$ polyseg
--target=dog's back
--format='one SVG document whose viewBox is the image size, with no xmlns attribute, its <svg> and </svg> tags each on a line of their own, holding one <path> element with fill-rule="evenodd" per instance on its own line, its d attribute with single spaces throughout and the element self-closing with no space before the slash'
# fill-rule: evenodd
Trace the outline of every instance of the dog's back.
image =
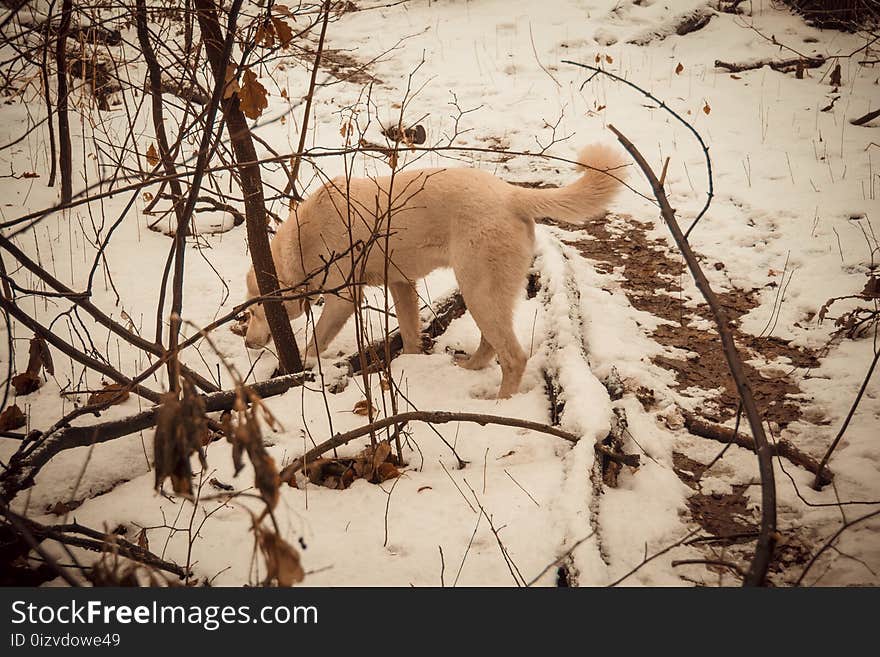
<svg viewBox="0 0 880 657">
<path fill-rule="evenodd" d="M 530 248 L 533 232 L 533 220 L 545 216 L 579 224 L 603 210 L 620 186 L 622 160 L 617 150 L 596 144 L 583 150 L 578 160 L 590 167 L 575 183 L 556 189 L 535 189 L 513 186 L 478 168 L 440 168 L 412 170 L 378 178 L 337 178 L 324 185 L 295 210 L 274 239 L 276 265 L 285 281 L 293 285 L 305 274 L 320 269 L 331 255 L 343 253 L 360 241 L 370 252 L 362 275 L 366 284 L 381 284 L 385 277 L 386 242 L 390 255 L 389 280 L 418 280 L 438 267 L 455 266 L 455 259 L 465 258 L 472 247 L 480 242 L 503 249 L 505 243 L 518 242 Z M 343 261 L 331 271 L 328 281 L 339 283 L 349 275 Z"/>
</svg>

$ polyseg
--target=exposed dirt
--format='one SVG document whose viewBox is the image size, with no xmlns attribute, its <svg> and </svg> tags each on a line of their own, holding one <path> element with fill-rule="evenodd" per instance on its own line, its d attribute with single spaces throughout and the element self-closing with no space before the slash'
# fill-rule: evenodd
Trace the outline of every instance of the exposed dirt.
<svg viewBox="0 0 880 657">
<path fill-rule="evenodd" d="M 339 80 L 362 85 L 371 83 L 382 84 L 382 80 L 369 73 L 367 69 L 373 62 L 361 63 L 348 50 L 324 48 L 321 54 L 320 68 Z M 309 67 L 313 66 L 316 52 L 311 48 L 306 46 L 297 52 L 300 59 Z"/>
<path fill-rule="evenodd" d="M 673 452 L 674 469 L 679 478 L 695 491 L 687 500 L 692 519 L 705 530 L 706 536 L 695 539 L 691 543 L 700 545 L 707 553 L 707 558 L 714 558 L 736 563 L 743 571 L 747 566 L 754 552 L 754 543 L 759 531 L 758 508 L 750 507 L 746 492 L 749 485 L 741 484 L 731 485 L 731 493 L 703 492 L 700 487 L 700 477 L 706 466 L 679 452 Z M 794 565 L 804 565 L 809 559 L 812 552 L 799 527 L 788 528 L 781 536 L 769 568 L 769 582 L 780 584 L 787 569 Z"/>
<path fill-rule="evenodd" d="M 688 388 L 717 392 L 696 411 L 708 420 L 725 421 L 736 413 L 738 396 L 715 329 L 696 328 L 694 320 L 713 320 L 708 306 L 687 307 L 682 296 L 681 277 L 687 275 L 683 259 L 670 254 L 666 242 L 649 238 L 647 232 L 652 226 L 629 217 L 620 217 L 626 224 L 626 230 L 614 229 L 608 218 L 592 219 L 584 227 L 591 237 L 570 242 L 583 255 L 596 263 L 597 269 L 606 273 L 617 272 L 627 297 L 634 307 L 671 322 L 660 326 L 650 336 L 662 345 L 688 352 L 688 356 L 660 355 L 653 362 L 675 372 L 679 388 L 686 396 Z M 815 355 L 778 338 L 753 336 L 739 330 L 739 318 L 758 305 L 757 290 L 732 290 L 717 294 L 731 320 L 737 344 L 746 360 L 770 363 L 782 357 L 789 369 L 814 367 L 818 362 Z M 801 392 L 789 372 L 772 378 L 762 375 L 752 364 L 744 363 L 762 417 L 783 427 L 800 418 L 800 407 L 789 397 Z M 713 263 L 716 269 L 724 269 L 723 263 Z"/>
</svg>

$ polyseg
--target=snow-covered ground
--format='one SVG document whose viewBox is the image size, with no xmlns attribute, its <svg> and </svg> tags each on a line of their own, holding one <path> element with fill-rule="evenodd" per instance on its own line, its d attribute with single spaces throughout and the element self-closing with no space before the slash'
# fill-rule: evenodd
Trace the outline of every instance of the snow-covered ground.
<svg viewBox="0 0 880 657">
<path fill-rule="evenodd" d="M 680 37 L 670 27 L 678 15 L 708 6 L 699 0 L 654 1 L 572 0 L 539 5 L 525 0 L 446 0 L 393 4 L 363 1 L 329 25 L 326 45 L 369 64 L 371 122 L 365 138 L 382 143 L 376 116 L 387 123 L 407 100 L 404 122 L 421 122 L 429 143 L 537 152 L 557 138 L 547 153 L 570 159 L 587 142 L 614 141 L 608 122 L 630 138 L 658 171 L 668 156 L 667 192 L 684 226 L 702 209 L 708 189 L 703 151 L 685 128 L 635 90 L 561 60 L 600 65 L 655 94 L 699 130 L 711 152 L 715 198 L 690 238 L 716 291 L 754 290 L 759 304 L 740 319 L 742 331 L 771 335 L 820 352 L 832 336 L 834 325 L 815 316 L 830 297 L 858 294 L 876 269 L 880 142 L 877 123 L 856 127 L 848 121 L 878 107 L 878 69 L 847 55 L 866 45 L 860 36 L 817 30 L 769 0 L 749 2 L 753 15 L 715 13 L 704 28 Z M 673 470 L 673 452 L 707 464 L 722 446 L 692 435 L 669 420 L 671 403 L 692 410 L 711 390 L 682 395 L 673 373 L 651 359 L 670 350 L 650 337 L 663 320 L 631 306 L 620 271 L 606 271 L 565 243 L 585 238 L 573 230 L 539 225 L 536 264 L 543 287 L 534 299 L 523 298 L 515 314 L 518 337 L 531 356 L 519 395 L 497 402 L 482 398 L 501 382 L 498 364 L 477 373 L 454 366 L 449 350 L 474 351 L 480 335 L 469 314 L 454 321 L 429 355 L 405 355 L 393 360 L 394 378 L 408 400 L 400 410 L 458 410 L 550 422 L 543 372 L 556 371 L 566 399 L 560 426 L 583 437 L 577 445 L 532 431 L 470 424 L 411 425 L 403 477 L 380 485 L 358 481 L 342 492 L 312 485 L 283 489 L 276 514 L 285 538 L 301 547 L 307 585 L 507 586 L 531 580 L 585 537 L 566 562 L 570 580 L 584 586 L 610 584 L 652 555 L 699 529 L 685 503 L 692 491 Z M 16 497 L 15 506 L 42 523 L 59 521 L 45 511 L 59 501 L 89 498 L 69 515 L 92 527 L 146 527 L 151 550 L 173 561 L 186 562 L 187 534 L 162 527 L 188 525 L 192 505 L 154 492 L 150 430 L 105 444 L 63 452 L 40 472 L 35 486 Z M 831 462 L 836 484 L 814 492 L 810 473 L 790 463 L 775 467 L 782 541 L 798 541 L 814 552 L 840 525 L 877 506 L 836 506 L 836 501 L 880 501 L 879 385 L 875 377 Z M 91 300 L 148 337 L 155 334 L 155 306 L 170 239 L 148 229 L 143 197 L 137 199 L 105 251 L 114 290 L 100 262 Z M 774 372 L 794 369 L 803 415 L 780 432 L 806 452 L 820 457 L 844 420 L 874 352 L 869 339 L 835 341 L 811 371 L 773 362 Z M 249 258 L 243 226 L 190 243 L 183 312 L 188 335 L 242 301 Z M 366 422 L 351 410 L 365 396 L 357 376 L 339 394 L 324 394 L 316 383 L 264 401 L 284 429 L 264 432 L 273 459 L 283 465 L 317 442 Z M 124 194 L 50 217 L 14 242 L 74 290 L 85 288 L 96 250 L 90 242 L 119 216 L 129 198 Z M 253 542 L 245 502 L 200 502 L 196 522 L 211 512 L 192 545 L 196 575 L 218 585 L 241 585 L 251 578 Z M 291 57 L 278 60 L 261 77 L 271 96 L 254 132 L 281 153 L 295 151 L 309 64 Z M 0 154 L 0 170 L 37 171 L 38 179 L 0 178 L 2 221 L 57 203 L 57 189 L 47 189 L 47 137 L 39 130 Z M 805 584 L 880 584 L 880 520 L 850 528 L 805 580 Z M 306 144 L 330 149 L 344 145 L 341 129 L 356 109 L 360 126 L 367 125 L 366 86 L 321 73 Z M 407 155 L 413 166 L 479 166 L 509 181 L 566 184 L 577 174 L 561 162 L 534 157 L 445 152 Z M 594 442 L 608 434 L 613 405 L 601 381 L 617 368 L 628 390 L 620 402 L 629 420 L 628 452 L 642 455 L 638 470 L 623 469 L 618 488 L 594 488 Z M 738 578 L 701 565 L 673 566 L 680 559 L 729 558 L 698 544 L 678 546 L 646 564 L 623 583 L 647 585 L 736 584 Z M 58 356 L 55 374 L 38 392 L 15 400 L 28 416 L 29 428 L 45 429 L 73 406 L 60 390 L 100 388 L 101 378 Z M 90 144 L 93 128 L 122 143 L 128 118 L 124 107 L 101 113 L 103 124 L 74 120 L 75 191 L 98 178 L 101 159 Z M 749 510 L 761 500 L 756 457 L 734 446 L 701 482 L 708 496 L 742 488 Z M 0 142 L 16 140 L 27 120 L 45 116 L 36 85 L 0 107 Z M 797 77 L 767 67 L 731 74 L 713 64 L 795 55 L 841 56 Z M 615 231 L 626 233 L 627 217 L 654 224 L 647 237 L 665 241 L 667 233 L 652 202 L 625 190 L 613 205 Z M 146 357 L 87 321 L 93 342 L 115 368 L 130 374 L 144 370 Z M 254 480 L 249 466 L 234 478 L 230 445 L 221 440 L 208 446 L 209 478 L 245 489 Z M 247 373 L 254 357 L 225 326 L 212 339 L 227 361 Z M 69 306 L 62 300 L 22 297 L 21 307 L 47 324 Z M 456 287 L 451 271 L 437 271 L 419 286 L 426 304 Z M 184 360 L 206 377 L 218 376 L 217 357 L 206 344 Z M 138 115 L 140 153 L 154 140 L 147 102 Z M 342 355 L 357 351 L 352 321 L 329 350 Z M 693 308 L 702 298 L 686 274 L 679 279 L 683 308 Z M 16 325 L 16 367 L 25 368 L 29 331 Z M 386 173 L 387 163 L 359 156 L 354 174 Z M 127 416 L 147 403 L 134 397 L 103 414 L 108 418 Z M 267 353 L 253 366 L 251 381 L 270 377 L 275 358 Z M 326 177 L 344 172 L 341 156 L 315 159 Z M 3 254 L 7 269 L 24 288 L 39 285 Z M 54 322 L 57 336 L 78 341 L 69 316 Z M 773 576 L 779 585 L 798 578 L 803 562 Z M 646 408 L 635 396 L 637 387 L 653 389 L 657 403 Z M 633 166 L 628 182 L 648 197 L 651 190 Z M 322 179 L 305 163 L 300 177 L 314 189 Z M 0 438 L 0 457 L 6 462 L 17 443 Z M 438 431 L 469 464 L 461 471 Z M 266 178 L 283 188 L 284 172 L 265 169 Z M 556 568 L 549 568 L 536 584 L 555 585 Z M 841 86 L 829 86 L 830 70 L 841 64 Z M 376 375 L 371 395 L 384 395 Z M 164 371 L 149 386 L 165 387 Z"/>
</svg>

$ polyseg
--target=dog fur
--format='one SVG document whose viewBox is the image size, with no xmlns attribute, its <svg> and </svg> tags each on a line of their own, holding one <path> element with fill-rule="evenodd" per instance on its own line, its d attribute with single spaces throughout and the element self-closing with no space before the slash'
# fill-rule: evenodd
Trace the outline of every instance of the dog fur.
<svg viewBox="0 0 880 657">
<path fill-rule="evenodd" d="M 363 285 L 383 286 L 386 279 L 396 312 L 406 354 L 421 352 L 419 304 L 415 283 L 437 268 L 452 267 L 467 307 L 481 332 L 480 346 L 469 358 L 459 361 L 460 366 L 473 370 L 486 367 L 496 353 L 503 373 L 498 398 L 509 397 L 517 392 L 528 359 L 513 331 L 513 313 L 533 257 L 535 218 L 547 217 L 578 224 L 603 212 L 620 187 L 624 173 L 622 152 L 596 143 L 582 150 L 577 161 L 588 166 L 579 179 L 566 187 L 547 189 L 524 188 L 506 183 L 487 172 L 472 168 L 404 170 L 393 176 L 391 226 L 388 230 L 389 189 L 392 178 L 334 179 L 295 208 L 274 237 L 271 248 L 281 287 L 296 287 L 297 294 L 321 294 L 321 290 L 347 288 L 346 292 L 325 295 L 325 304 L 305 353 L 307 364 L 327 348 L 354 311 Z M 262 348 L 269 342 L 270 332 L 261 305 L 253 305 L 245 339 L 248 348 Z M 292 320 L 300 316 L 309 306 L 306 298 L 284 303 Z M 358 241 L 368 246 L 352 272 L 352 257 L 344 254 Z M 247 275 L 248 298 L 260 296 L 253 269 Z M 386 268 L 386 234 L 390 261 Z M 327 268 L 326 263 L 335 254 L 338 258 Z M 303 284 L 310 274 L 323 271 Z"/>
</svg>

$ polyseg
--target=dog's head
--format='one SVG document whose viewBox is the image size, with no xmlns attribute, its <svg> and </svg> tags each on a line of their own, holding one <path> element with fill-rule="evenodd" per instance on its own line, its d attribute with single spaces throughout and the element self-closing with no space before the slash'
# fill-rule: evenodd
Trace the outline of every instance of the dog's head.
<svg viewBox="0 0 880 657">
<path fill-rule="evenodd" d="M 251 349 L 261 349 L 265 347 L 272 337 L 266 317 L 264 308 L 262 303 L 255 303 L 250 308 L 250 315 L 245 336 L 245 345 Z M 308 308 L 308 300 L 304 295 L 299 298 L 288 301 L 284 304 L 290 320 L 294 320 L 304 314 Z M 246 276 L 247 296 L 248 300 L 261 296 L 253 268 L 251 268 Z M 298 290 L 297 294 L 303 294 L 306 290 Z"/>
</svg>

